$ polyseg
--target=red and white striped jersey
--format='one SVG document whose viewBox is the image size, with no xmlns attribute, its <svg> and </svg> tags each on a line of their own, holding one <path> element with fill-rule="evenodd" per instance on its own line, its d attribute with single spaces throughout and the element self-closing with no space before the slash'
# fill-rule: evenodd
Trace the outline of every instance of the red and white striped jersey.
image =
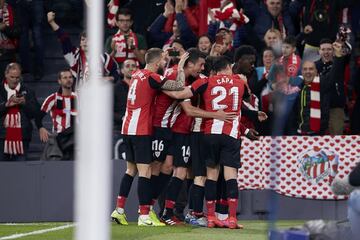
<svg viewBox="0 0 360 240">
<path fill-rule="evenodd" d="M 171 126 L 170 121 L 175 108 L 177 105 L 177 101 L 173 99 L 164 93 L 159 91 L 155 101 L 155 112 L 153 120 L 153 126 L 157 127 L 168 128 Z M 172 80 L 176 80 L 177 74 L 177 65 L 174 65 L 173 67 L 166 70 L 164 75 L 166 79 Z"/>
<path fill-rule="evenodd" d="M 122 128 L 122 134 L 127 135 L 151 135 L 153 131 L 153 124 L 154 104 L 157 92 L 161 87 L 166 80 L 163 76 L 145 69 L 141 69 L 134 72 L 131 79 L 128 93 L 127 102 L 126 112 L 124 118 Z"/>
<path fill-rule="evenodd" d="M 171 121 L 171 128 L 172 132 L 185 134 L 189 134 L 191 131 L 193 119 L 193 117 L 188 116 L 182 108 L 180 103 L 179 102 L 175 109 Z M 190 99 L 186 99 L 183 101 L 191 101 Z"/>
<path fill-rule="evenodd" d="M 206 79 L 200 79 L 194 82 L 191 86 L 193 93 L 201 93 L 206 111 L 214 112 L 222 109 L 226 112 L 235 112 L 239 115 L 230 123 L 215 119 L 205 119 L 204 134 L 225 134 L 235 138 L 240 138 L 240 129 L 241 107 L 245 87 L 244 82 L 239 76 L 231 75 L 217 75 Z"/>
<path fill-rule="evenodd" d="M 53 132 L 59 133 L 70 127 L 74 124 L 74 118 L 77 114 L 76 105 L 76 100 L 77 96 L 74 92 L 69 96 L 64 96 L 60 93 L 56 92 L 47 97 L 43 103 L 41 107 L 41 111 L 48 113 L 49 111 L 52 120 L 53 126 Z"/>
</svg>

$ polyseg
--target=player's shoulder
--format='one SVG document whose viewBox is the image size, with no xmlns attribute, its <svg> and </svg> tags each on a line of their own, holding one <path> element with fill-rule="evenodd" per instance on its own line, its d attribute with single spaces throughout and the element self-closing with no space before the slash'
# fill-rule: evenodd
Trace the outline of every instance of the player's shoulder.
<svg viewBox="0 0 360 240">
<path fill-rule="evenodd" d="M 177 76 L 177 65 L 175 65 L 171 67 L 166 69 L 164 73 L 164 77 L 165 77 L 171 80 L 175 80 Z"/>
</svg>

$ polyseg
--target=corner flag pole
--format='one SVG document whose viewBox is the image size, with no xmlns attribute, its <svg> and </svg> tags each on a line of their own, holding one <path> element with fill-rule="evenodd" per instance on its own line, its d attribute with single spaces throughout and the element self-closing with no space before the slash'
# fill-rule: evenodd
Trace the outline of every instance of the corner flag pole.
<svg viewBox="0 0 360 240">
<path fill-rule="evenodd" d="M 78 95 L 79 103 L 78 107 L 79 113 L 76 131 L 76 143 L 77 155 L 75 163 L 75 215 L 76 223 L 75 239 L 80 240 L 109 240 L 110 236 L 110 222 L 109 218 L 110 210 L 111 164 L 111 150 L 112 112 L 112 104 L 111 83 L 101 79 L 103 67 L 100 56 L 103 52 L 103 17 L 104 1 L 98 0 L 87 1 L 87 31 L 88 47 L 89 79 L 79 90 Z"/>
</svg>

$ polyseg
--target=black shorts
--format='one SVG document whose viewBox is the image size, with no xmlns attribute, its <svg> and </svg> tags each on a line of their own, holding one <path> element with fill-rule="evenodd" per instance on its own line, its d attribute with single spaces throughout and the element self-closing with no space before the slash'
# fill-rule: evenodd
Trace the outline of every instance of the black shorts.
<svg viewBox="0 0 360 240">
<path fill-rule="evenodd" d="M 220 164 L 226 166 L 236 168 L 240 168 L 241 164 L 240 163 L 240 140 L 229 136 L 224 134 L 205 134 L 203 139 L 204 145 L 204 150 L 205 148 L 204 154 L 207 167 L 214 167 Z"/>
<path fill-rule="evenodd" d="M 204 134 L 201 132 L 192 132 L 190 136 L 191 157 L 192 165 L 192 172 L 194 177 L 199 176 L 206 176 L 207 171 L 206 170 L 206 165 L 203 150 L 204 152 L 203 140 Z"/>
<path fill-rule="evenodd" d="M 126 161 L 133 162 L 131 163 L 150 164 L 152 161 L 152 153 L 151 146 L 152 142 L 151 140 L 151 136 L 140 136 L 124 135 L 124 140 L 126 157 Z"/>
<path fill-rule="evenodd" d="M 155 161 L 164 162 L 166 158 L 167 155 L 169 155 L 169 148 L 171 143 L 172 137 L 172 133 L 170 129 L 169 128 L 165 128 L 155 127 L 152 139 L 152 157 L 153 161 Z"/>
<path fill-rule="evenodd" d="M 190 134 L 173 133 L 172 146 L 172 151 L 171 155 L 173 155 L 173 166 L 176 167 L 183 167 L 187 168 L 191 166 L 191 159 L 190 138 Z"/>
</svg>

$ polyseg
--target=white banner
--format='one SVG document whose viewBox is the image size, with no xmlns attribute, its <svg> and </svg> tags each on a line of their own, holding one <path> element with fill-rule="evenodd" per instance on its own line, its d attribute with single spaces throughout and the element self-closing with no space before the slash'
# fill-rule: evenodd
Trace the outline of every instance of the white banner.
<svg viewBox="0 0 360 240">
<path fill-rule="evenodd" d="M 241 160 L 242 166 L 239 170 L 238 181 L 239 190 L 248 189 L 272 189 L 281 194 L 292 197 L 315 199 L 346 199 L 347 196 L 337 196 L 333 194 L 330 185 L 335 176 L 343 178 L 350 173 L 360 159 L 360 136 L 314 136 L 309 137 L 305 136 L 286 136 L 282 137 L 261 137 L 259 141 L 251 141 L 242 137 L 241 156 Z"/>
</svg>

